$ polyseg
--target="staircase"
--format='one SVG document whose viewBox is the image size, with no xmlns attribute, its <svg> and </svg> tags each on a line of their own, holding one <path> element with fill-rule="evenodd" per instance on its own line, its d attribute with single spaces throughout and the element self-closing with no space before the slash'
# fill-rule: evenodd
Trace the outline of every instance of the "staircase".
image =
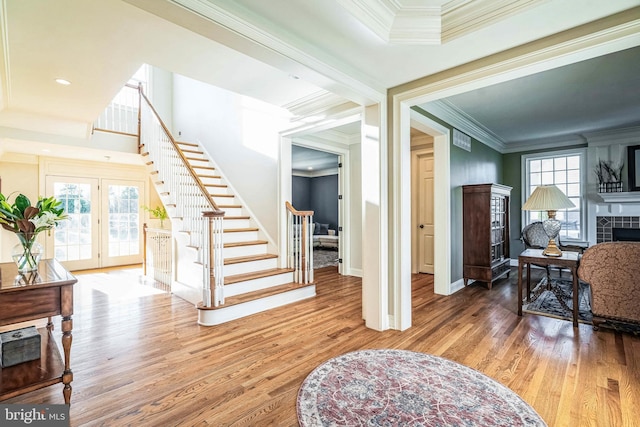
<svg viewBox="0 0 640 427">
<path fill-rule="evenodd" d="M 172 221 L 177 256 L 174 280 L 182 291 L 174 293 L 197 305 L 198 311 L 198 323 L 202 325 L 215 325 L 315 296 L 315 284 L 294 282 L 294 268 L 279 268 L 279 254 L 268 252 L 269 244 L 265 234 L 257 225 L 217 169 L 198 144 L 175 141 L 146 98 L 142 94 L 141 110 L 140 153 L 147 158 L 147 166 L 154 179 L 154 184 Z M 215 288 L 215 303 L 207 302 L 207 269 L 206 264 L 208 244 L 207 233 L 202 225 L 207 220 L 202 217 L 202 211 L 211 211 L 211 205 L 224 213 L 222 224 L 222 269 L 223 285 Z M 203 188 L 207 191 L 204 197 L 200 193 Z M 215 268 L 211 267 L 212 282 Z"/>
</svg>

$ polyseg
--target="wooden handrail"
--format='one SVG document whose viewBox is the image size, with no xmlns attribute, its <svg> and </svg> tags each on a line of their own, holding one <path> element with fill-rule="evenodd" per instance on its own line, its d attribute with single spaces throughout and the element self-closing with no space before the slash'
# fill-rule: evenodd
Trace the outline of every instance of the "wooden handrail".
<svg viewBox="0 0 640 427">
<path fill-rule="evenodd" d="M 285 203 L 286 209 L 292 213 L 293 214 L 299 216 L 310 216 L 314 215 L 314 211 L 300 211 L 296 209 L 287 201 Z"/>
<path fill-rule="evenodd" d="M 187 167 L 187 169 L 198 187 L 206 197 L 205 197 L 213 212 L 221 212 L 224 214 L 219 208 L 198 176 L 189 165 L 187 158 L 179 147 L 177 143 L 151 103 L 139 87 L 141 99 L 143 99 L 154 115 L 163 129 L 169 140 L 176 151 L 179 155 L 182 161 Z"/>
</svg>

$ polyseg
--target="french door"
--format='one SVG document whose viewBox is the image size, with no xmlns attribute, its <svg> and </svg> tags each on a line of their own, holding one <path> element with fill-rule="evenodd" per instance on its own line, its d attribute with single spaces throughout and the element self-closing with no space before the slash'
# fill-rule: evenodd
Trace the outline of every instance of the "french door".
<svg viewBox="0 0 640 427">
<path fill-rule="evenodd" d="M 47 238 L 47 253 L 52 254 L 69 270 L 80 270 L 138 263 L 142 262 L 142 220 L 140 212 L 144 194 L 144 183 L 140 181 L 116 180 L 54 176 L 46 176 L 47 193 L 61 201 L 70 219 L 59 223 L 52 233 L 52 238 Z"/>
</svg>

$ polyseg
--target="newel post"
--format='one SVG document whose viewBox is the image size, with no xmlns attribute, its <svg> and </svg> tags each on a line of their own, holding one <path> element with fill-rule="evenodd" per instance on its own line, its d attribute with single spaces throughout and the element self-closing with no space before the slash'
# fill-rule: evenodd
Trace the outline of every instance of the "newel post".
<svg viewBox="0 0 640 427">
<path fill-rule="evenodd" d="M 208 211 L 202 213 L 205 223 L 203 244 L 202 248 L 203 274 L 203 307 L 209 307 L 213 306 L 216 307 L 224 304 L 224 285 L 223 262 L 223 223 L 224 211 Z"/>
</svg>

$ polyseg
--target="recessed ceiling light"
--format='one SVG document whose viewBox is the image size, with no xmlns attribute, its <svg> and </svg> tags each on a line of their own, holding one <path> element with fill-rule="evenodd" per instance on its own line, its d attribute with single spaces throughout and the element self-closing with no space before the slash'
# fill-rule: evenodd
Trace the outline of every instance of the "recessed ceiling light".
<svg viewBox="0 0 640 427">
<path fill-rule="evenodd" d="M 289 74 L 289 77 L 292 79 L 296 80 L 300 79 L 300 77 L 296 75 L 292 74 Z"/>
<path fill-rule="evenodd" d="M 65 79 L 59 78 L 58 77 L 55 81 L 60 84 L 63 85 L 70 85 L 71 83 L 71 82 Z"/>
<path fill-rule="evenodd" d="M 310 166 L 306 169 L 310 170 L 313 170 L 313 167 Z"/>
</svg>

